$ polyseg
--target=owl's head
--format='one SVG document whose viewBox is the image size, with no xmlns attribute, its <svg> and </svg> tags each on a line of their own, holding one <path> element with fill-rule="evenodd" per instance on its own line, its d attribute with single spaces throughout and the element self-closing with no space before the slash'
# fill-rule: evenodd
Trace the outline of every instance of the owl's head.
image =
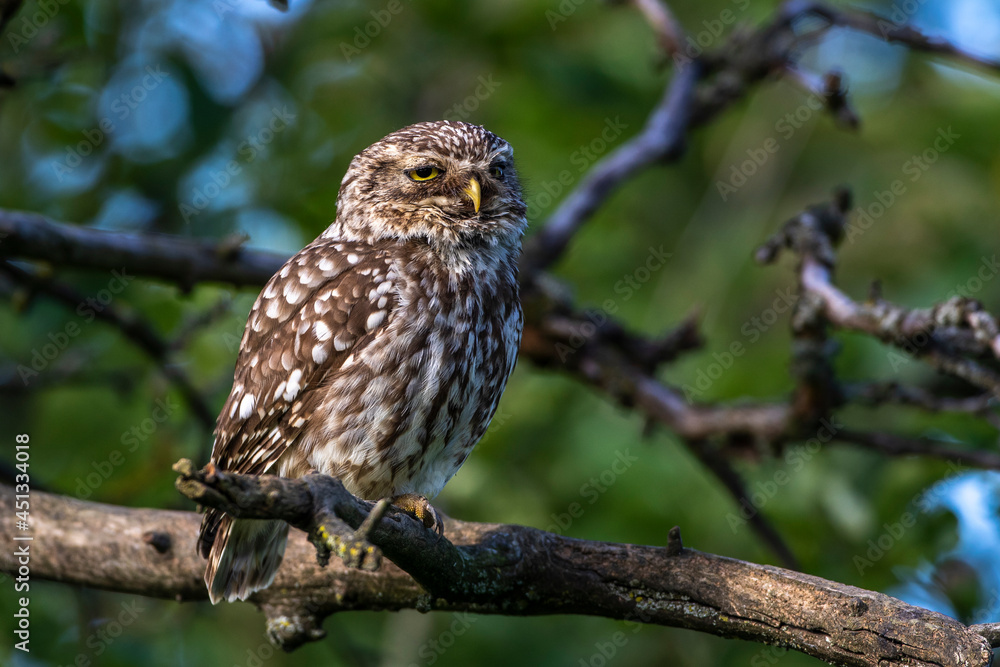
<svg viewBox="0 0 1000 667">
<path fill-rule="evenodd" d="M 524 204 L 513 161 L 513 150 L 507 142 L 480 126 L 454 121 L 438 121 L 414 124 L 392 133 L 354 157 L 339 190 L 337 219 L 329 232 L 343 238 L 371 243 L 382 240 L 425 240 L 433 246 L 491 246 L 518 247 L 526 225 Z"/>
</svg>

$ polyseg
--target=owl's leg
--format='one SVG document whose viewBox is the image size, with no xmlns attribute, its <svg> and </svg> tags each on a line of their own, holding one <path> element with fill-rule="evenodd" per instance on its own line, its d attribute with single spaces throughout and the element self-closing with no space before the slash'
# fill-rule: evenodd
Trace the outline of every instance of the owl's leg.
<svg viewBox="0 0 1000 667">
<path fill-rule="evenodd" d="M 411 493 L 407 493 L 393 497 L 390 503 L 421 521 L 425 527 L 432 529 L 439 535 L 443 535 L 444 531 L 443 515 L 434 508 L 424 496 Z"/>
</svg>

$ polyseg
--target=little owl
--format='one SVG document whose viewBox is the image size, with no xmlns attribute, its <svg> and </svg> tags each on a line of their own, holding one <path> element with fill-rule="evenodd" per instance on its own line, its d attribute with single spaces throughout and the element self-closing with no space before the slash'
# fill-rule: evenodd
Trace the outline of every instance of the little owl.
<svg viewBox="0 0 1000 667">
<path fill-rule="evenodd" d="M 364 499 L 388 498 L 424 519 L 435 516 L 427 504 L 457 471 L 488 426 L 515 362 L 523 325 L 516 275 L 526 212 L 508 143 L 481 127 L 461 122 L 438 121 L 415 124 L 392 133 L 355 156 L 339 188 L 336 218 L 323 234 L 289 260 L 267 284 L 253 305 L 241 343 L 232 390 L 217 421 L 212 461 L 219 470 L 298 477 L 314 470 L 338 477 L 351 492 Z M 289 525 L 281 521 L 237 519 L 210 508 L 203 519 L 198 548 L 208 562 L 205 577 L 211 601 L 242 599 L 272 583 L 285 548 Z"/>
</svg>

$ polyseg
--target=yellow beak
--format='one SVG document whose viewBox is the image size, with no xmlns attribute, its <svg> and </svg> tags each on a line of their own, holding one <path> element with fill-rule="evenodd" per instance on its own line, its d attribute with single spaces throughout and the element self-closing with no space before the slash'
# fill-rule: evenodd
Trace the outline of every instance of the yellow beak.
<svg viewBox="0 0 1000 667">
<path fill-rule="evenodd" d="M 481 199 L 481 188 L 479 182 L 474 178 L 470 178 L 469 185 L 465 188 L 463 188 L 463 192 L 469 197 L 473 204 L 475 212 L 478 213 L 480 209 Z"/>
</svg>

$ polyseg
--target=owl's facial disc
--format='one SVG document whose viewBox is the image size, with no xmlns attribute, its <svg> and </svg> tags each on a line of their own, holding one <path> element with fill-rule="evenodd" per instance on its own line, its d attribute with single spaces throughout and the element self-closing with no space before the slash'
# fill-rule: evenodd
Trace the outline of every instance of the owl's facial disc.
<svg viewBox="0 0 1000 667">
<path fill-rule="evenodd" d="M 438 121 L 411 125 L 387 136 L 355 156 L 338 192 L 337 217 L 326 236 L 367 242 L 382 241 L 422 240 L 448 252 L 459 246 L 485 245 L 510 250 L 518 246 L 526 225 L 524 204 L 510 146 L 502 139 L 479 126 L 453 121 Z"/>
</svg>

